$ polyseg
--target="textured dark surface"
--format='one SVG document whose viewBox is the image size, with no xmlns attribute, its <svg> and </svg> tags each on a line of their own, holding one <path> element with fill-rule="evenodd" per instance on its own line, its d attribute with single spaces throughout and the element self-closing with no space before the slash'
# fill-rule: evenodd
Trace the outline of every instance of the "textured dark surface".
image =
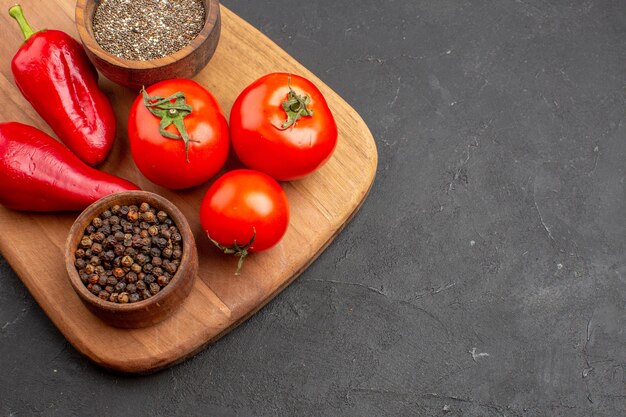
<svg viewBox="0 0 626 417">
<path fill-rule="evenodd" d="M 228 0 L 223 2 L 262 31 L 325 81 L 360 112 L 376 137 L 380 159 L 376 183 L 360 213 L 319 259 L 303 275 L 257 315 L 204 352 L 174 368 L 146 377 L 126 377 L 107 373 L 81 357 L 54 328 L 4 261 L 0 261 L 0 415 L 165 415 L 303 415 L 626 416 L 626 218 L 625 167 L 626 3 L 622 0 L 489 0 L 288 1 Z"/>
</svg>

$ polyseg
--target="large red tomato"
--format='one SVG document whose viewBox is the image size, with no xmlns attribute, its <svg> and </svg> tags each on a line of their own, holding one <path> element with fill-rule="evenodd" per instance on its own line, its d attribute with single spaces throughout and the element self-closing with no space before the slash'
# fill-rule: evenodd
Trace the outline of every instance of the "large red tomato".
<svg viewBox="0 0 626 417">
<path fill-rule="evenodd" d="M 240 169 L 226 173 L 216 180 L 207 191 L 203 199 L 200 210 L 200 219 L 202 227 L 212 241 L 226 253 L 234 254 L 240 257 L 239 269 L 244 258 L 249 252 L 258 252 L 271 248 L 279 242 L 287 230 L 289 219 L 289 204 L 285 193 L 277 182 L 267 175 L 257 171 L 244 169 Z"/>
<path fill-rule="evenodd" d="M 142 91 L 132 105 L 128 121 L 128 131 L 132 156 L 139 169 L 151 182 L 170 189 L 184 189 L 204 183 L 219 171 L 227 159 L 230 143 L 227 123 L 218 103 L 211 93 L 194 81 L 187 79 L 173 79 L 157 83 Z"/>
<path fill-rule="evenodd" d="M 230 115 L 230 131 L 234 149 L 241 162 L 250 168 L 264 172 L 278 180 L 291 180 L 301 178 L 315 171 L 329 159 L 337 143 L 337 126 L 325 99 L 315 85 L 303 77 L 285 73 L 273 73 L 260 78 L 245 89 L 238 97 L 232 107 Z"/>
</svg>

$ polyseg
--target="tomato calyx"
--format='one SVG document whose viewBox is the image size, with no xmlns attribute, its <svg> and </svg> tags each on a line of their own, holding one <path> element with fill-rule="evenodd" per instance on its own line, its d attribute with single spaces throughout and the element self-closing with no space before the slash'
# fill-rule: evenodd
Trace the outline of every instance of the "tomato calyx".
<svg viewBox="0 0 626 417">
<path fill-rule="evenodd" d="M 190 140 L 184 124 L 184 118 L 191 114 L 193 110 L 191 106 L 186 103 L 186 98 L 184 93 L 179 91 L 165 98 L 160 96 L 150 96 L 143 87 L 141 91 L 144 105 L 152 114 L 161 119 L 159 127 L 160 134 L 164 137 L 177 140 L 183 140 L 185 147 L 186 162 L 189 163 L 188 149 Z M 164 129 L 173 124 L 181 135 L 173 134 Z"/>
<path fill-rule="evenodd" d="M 290 77 L 288 83 L 289 85 L 289 92 L 286 100 L 282 101 L 282 107 L 287 115 L 287 120 L 282 123 L 281 130 L 285 130 L 296 123 L 301 117 L 305 116 L 312 117 L 314 112 L 306 107 L 310 102 L 310 97 L 305 95 L 299 95 L 293 90 L 290 84 Z"/>
<path fill-rule="evenodd" d="M 248 243 L 240 247 L 235 240 L 232 246 L 228 247 L 221 244 L 212 238 L 207 231 L 207 236 L 216 247 L 226 254 L 231 254 L 236 256 L 239 258 L 237 268 L 235 275 L 239 275 L 245 259 L 249 254 L 249 250 L 248 250 L 253 243 L 256 237 L 256 230 L 253 226 L 253 233 L 251 238 Z"/>
</svg>

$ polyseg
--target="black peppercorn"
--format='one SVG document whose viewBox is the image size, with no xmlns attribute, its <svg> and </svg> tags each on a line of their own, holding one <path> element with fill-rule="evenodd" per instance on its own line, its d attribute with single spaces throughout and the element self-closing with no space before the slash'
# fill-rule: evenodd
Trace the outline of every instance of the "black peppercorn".
<svg viewBox="0 0 626 417">
<path fill-rule="evenodd" d="M 173 275 L 174 275 L 177 269 L 177 267 L 175 263 L 167 261 L 168 262 L 163 262 L 163 269 L 169 273 Z"/>
<path fill-rule="evenodd" d="M 135 259 L 136 263 L 140 266 L 144 265 L 148 260 L 149 259 L 145 254 L 141 253 L 137 255 Z"/>
<path fill-rule="evenodd" d="M 154 282 L 150 284 L 149 288 L 152 295 L 156 295 L 160 290 L 160 286 L 155 282 Z"/>
<path fill-rule="evenodd" d="M 122 266 L 126 267 L 130 267 L 133 265 L 134 261 L 132 257 L 127 255 L 123 257 L 121 261 Z"/>
<path fill-rule="evenodd" d="M 75 265 L 81 280 L 90 292 L 104 300 L 117 303 L 135 302 L 151 297 L 168 284 L 178 269 L 182 255 L 181 244 L 183 238 L 172 220 L 164 211 L 158 211 L 145 202 L 139 205 L 120 206 L 116 205 L 105 211 L 99 216 L 92 219 L 91 223 L 87 226 L 75 252 Z"/>
<path fill-rule="evenodd" d="M 93 239 L 96 242 L 100 243 L 104 242 L 105 238 L 105 234 L 103 232 L 99 231 L 94 234 Z"/>
<path fill-rule="evenodd" d="M 167 276 L 163 275 L 162 275 L 157 278 L 157 283 L 162 287 L 164 287 L 169 284 L 169 279 Z"/>
<path fill-rule="evenodd" d="M 147 212 L 142 214 L 142 219 L 146 222 L 151 223 L 155 223 L 157 220 L 156 216 L 151 212 Z"/>
<path fill-rule="evenodd" d="M 124 251 L 125 251 L 125 247 L 122 245 L 119 244 L 114 247 L 114 253 L 116 256 L 120 256 L 123 255 Z"/>
<path fill-rule="evenodd" d="M 84 236 L 81 240 L 80 242 L 80 246 L 83 248 L 89 248 L 93 245 L 93 241 L 88 236 Z"/>
<path fill-rule="evenodd" d="M 113 247 L 117 242 L 114 236 L 112 235 L 110 235 L 106 237 L 105 242 L 105 247 L 110 248 L 108 247 Z"/>
<path fill-rule="evenodd" d="M 138 220 L 139 216 L 138 212 L 134 210 L 130 211 L 129 211 L 127 215 L 127 219 L 132 222 L 134 222 Z"/>
<path fill-rule="evenodd" d="M 101 253 L 102 253 L 103 249 L 102 245 L 99 243 L 94 243 L 91 247 L 92 254 L 97 255 Z"/>
<path fill-rule="evenodd" d="M 156 216 L 157 216 L 157 218 L 160 222 L 164 222 L 169 217 L 167 213 L 163 211 L 159 211 Z"/>
<path fill-rule="evenodd" d="M 143 245 L 143 238 L 137 234 L 138 235 L 134 235 L 132 239 L 131 238 L 133 248 L 140 248 L 145 245 Z"/>
</svg>

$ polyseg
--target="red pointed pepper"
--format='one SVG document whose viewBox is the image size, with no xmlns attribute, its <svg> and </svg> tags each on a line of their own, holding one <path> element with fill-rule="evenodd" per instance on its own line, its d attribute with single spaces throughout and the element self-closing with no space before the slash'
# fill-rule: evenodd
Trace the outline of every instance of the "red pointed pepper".
<svg viewBox="0 0 626 417">
<path fill-rule="evenodd" d="M 56 30 L 44 30 L 34 33 L 24 18 L 21 7 L 17 5 L 9 8 L 9 13 L 18 23 L 26 40 L 14 56 L 11 67 L 16 84 L 24 96 L 64 143 L 81 159 L 88 164 L 94 166 L 102 162 L 110 152 L 115 138 L 115 117 L 110 103 L 97 84 L 98 74 L 88 59 L 83 47 L 75 40 L 64 32 Z"/>
<path fill-rule="evenodd" d="M 95 201 L 109 194 L 129 190 L 139 190 L 136 185 L 128 181 L 88 166 L 84 163 L 62 144 L 43 132 L 31 126 L 15 122 L 0 123 L 0 204 L 15 210 L 40 211 L 61 211 L 82 210 Z"/>
</svg>

